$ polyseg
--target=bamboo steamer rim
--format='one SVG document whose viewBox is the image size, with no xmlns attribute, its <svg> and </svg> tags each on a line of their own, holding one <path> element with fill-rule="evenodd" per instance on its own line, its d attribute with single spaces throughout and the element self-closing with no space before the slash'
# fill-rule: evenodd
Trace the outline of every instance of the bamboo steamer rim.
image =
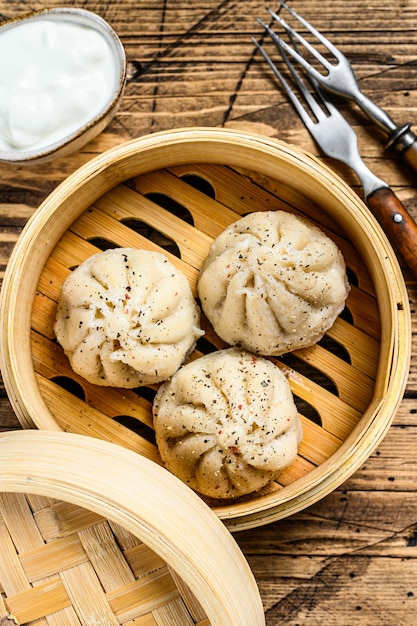
<svg viewBox="0 0 417 626">
<path fill-rule="evenodd" d="M 0 492 L 28 493 L 60 499 L 87 509 L 118 523 L 144 542 L 164 559 L 186 582 L 203 607 L 212 626 L 261 626 L 265 624 L 264 611 L 255 579 L 244 556 L 226 528 L 197 495 L 167 471 L 151 461 L 117 445 L 77 434 L 27 430 L 0 434 Z"/>
<path fill-rule="evenodd" d="M 4 381 L 12 403 L 23 426 L 60 430 L 40 394 L 31 362 L 30 327 L 31 306 L 21 306 L 22 298 L 32 303 L 41 271 L 55 244 L 77 217 L 100 196 L 118 184 L 134 176 L 179 164 L 214 163 L 251 170 L 294 187 L 302 194 L 321 205 L 331 206 L 330 214 L 336 218 L 359 252 L 367 266 L 374 284 L 379 307 L 382 312 L 381 353 L 373 400 L 358 425 L 333 456 L 308 474 L 308 484 L 302 479 L 285 488 L 285 497 L 276 505 L 276 494 L 270 494 L 257 501 L 214 507 L 215 511 L 231 529 L 242 529 L 266 523 L 297 512 L 328 494 L 359 468 L 386 434 L 404 392 L 411 355 L 411 322 L 407 291 L 398 261 L 382 229 L 360 199 L 344 181 L 318 159 L 298 148 L 276 139 L 230 129 L 202 128 L 186 128 L 145 136 L 120 145 L 94 158 L 63 181 L 46 199 L 27 224 L 12 254 L 3 283 L 1 321 L 1 351 L 4 368 Z M 55 215 L 59 207 L 59 221 Z"/>
</svg>

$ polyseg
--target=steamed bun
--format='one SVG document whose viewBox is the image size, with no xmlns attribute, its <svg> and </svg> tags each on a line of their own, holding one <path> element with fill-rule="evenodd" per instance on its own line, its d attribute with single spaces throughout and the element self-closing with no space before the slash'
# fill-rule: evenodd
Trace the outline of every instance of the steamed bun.
<svg viewBox="0 0 417 626">
<path fill-rule="evenodd" d="M 97 385 L 130 388 L 162 381 L 170 377 L 179 367 L 194 347 L 196 341 L 203 333 L 199 327 L 200 312 L 192 294 L 186 277 L 161 253 L 127 248 L 116 248 L 94 255 L 81 264 L 68 276 L 61 289 L 54 328 L 57 339 L 63 348 L 74 371 L 87 380 Z"/>
<path fill-rule="evenodd" d="M 296 458 L 297 448 L 302 436 L 302 428 L 288 381 L 279 368 L 270 361 L 236 348 L 230 348 L 208 354 L 181 367 L 171 380 L 164 383 L 156 394 L 153 407 L 156 438 L 159 451 L 166 468 L 198 492 L 213 498 L 234 498 L 259 490 L 271 481 Z"/>
<path fill-rule="evenodd" d="M 349 290 L 344 260 L 335 243 L 323 232 L 305 219 L 283 211 L 254 212 L 232 224 L 213 241 L 207 258 L 200 273 L 198 291 L 202 308 L 217 334 L 228 344 L 242 347 L 262 355 L 277 355 L 312 345 L 321 339 L 324 334 L 333 324 L 343 309 Z"/>
</svg>

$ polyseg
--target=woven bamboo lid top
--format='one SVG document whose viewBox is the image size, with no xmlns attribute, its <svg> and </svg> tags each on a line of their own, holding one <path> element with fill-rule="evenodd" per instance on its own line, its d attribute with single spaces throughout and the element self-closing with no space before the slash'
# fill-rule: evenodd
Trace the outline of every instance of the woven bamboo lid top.
<svg viewBox="0 0 417 626">
<path fill-rule="evenodd" d="M 243 555 L 230 534 L 208 506 L 181 482 L 156 464 L 120 446 L 76 434 L 39 431 L 23 431 L 0 435 L 0 587 L 6 597 L 0 604 L 0 619 L 9 611 L 21 622 L 33 621 L 54 612 L 62 624 L 123 624 L 135 619 L 137 624 L 151 626 L 179 623 L 218 626 L 263 626 L 264 614 L 255 580 Z M 28 494 L 61 500 L 77 507 L 62 510 L 62 504 L 32 502 L 33 518 L 26 501 L 6 497 L 11 493 Z M 126 547 L 124 559 L 121 548 L 123 543 L 129 543 L 120 528 L 140 539 L 144 545 L 134 552 L 132 544 Z M 190 603 L 191 592 L 196 600 L 186 622 L 184 602 Z M 145 547 L 149 548 L 170 566 L 171 577 L 158 561 Z M 112 523 L 118 546 L 104 523 L 106 518 Z M 131 573 L 135 559 L 140 562 L 136 576 Z M 183 599 L 172 581 L 172 577 L 183 590 Z M 146 570 L 143 562 L 153 559 Z"/>
</svg>

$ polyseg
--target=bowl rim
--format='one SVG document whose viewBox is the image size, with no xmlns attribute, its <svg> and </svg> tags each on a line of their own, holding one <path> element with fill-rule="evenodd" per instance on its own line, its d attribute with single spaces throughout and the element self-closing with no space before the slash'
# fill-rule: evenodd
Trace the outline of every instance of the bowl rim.
<svg viewBox="0 0 417 626">
<path fill-rule="evenodd" d="M 227 154 L 227 164 L 255 171 L 276 179 L 280 161 L 293 167 L 299 189 L 320 200 L 323 194 L 340 210 L 338 221 L 356 246 L 364 261 L 369 263 L 379 306 L 383 311 L 380 357 L 373 399 L 358 425 L 333 455 L 309 474 L 308 489 L 301 478 L 284 489 L 286 496 L 276 503 L 277 493 L 259 497 L 256 502 L 237 503 L 230 507 L 218 506 L 212 508 L 232 531 L 266 524 L 304 509 L 332 491 L 349 477 L 364 462 L 386 434 L 405 389 L 411 355 L 411 316 L 405 282 L 395 254 L 382 229 L 359 197 L 339 176 L 317 158 L 298 148 L 276 139 L 230 129 L 208 128 L 186 128 L 147 135 L 115 147 L 94 158 L 63 181 L 44 201 L 26 225 L 13 251 L 5 273 L 0 304 L 0 354 L 2 358 L 4 383 L 11 402 L 24 427 L 60 430 L 44 401 L 37 384 L 31 361 L 30 332 L 32 306 L 20 306 L 22 296 L 28 304 L 33 301 L 39 277 L 53 247 L 77 216 L 108 190 L 132 176 L 179 164 L 192 164 L 197 162 L 224 163 Z M 56 219 L 57 206 L 60 212 L 60 220 Z M 42 249 L 37 245 L 40 237 L 42 241 Z M 361 239 L 360 234 L 366 238 L 366 245 Z M 19 345 L 19 358 L 15 357 Z"/>
<path fill-rule="evenodd" d="M 11 29 L 19 26 L 26 21 L 45 19 L 63 20 L 92 28 L 102 34 L 110 45 L 115 60 L 116 78 L 114 87 L 110 96 L 103 105 L 100 111 L 91 119 L 61 139 L 37 149 L 17 150 L 0 150 L 0 162 L 22 164 L 36 162 L 59 156 L 61 151 L 69 151 L 69 146 L 79 141 L 79 147 L 91 139 L 94 129 L 98 128 L 97 134 L 103 130 L 111 115 L 116 111 L 124 92 L 127 76 L 127 62 L 125 50 L 121 41 L 115 30 L 101 16 L 86 9 L 74 7 L 56 7 L 41 9 L 14 17 L 0 24 L 0 37 L 2 31 Z M 86 138 L 81 144 L 84 134 Z"/>
</svg>

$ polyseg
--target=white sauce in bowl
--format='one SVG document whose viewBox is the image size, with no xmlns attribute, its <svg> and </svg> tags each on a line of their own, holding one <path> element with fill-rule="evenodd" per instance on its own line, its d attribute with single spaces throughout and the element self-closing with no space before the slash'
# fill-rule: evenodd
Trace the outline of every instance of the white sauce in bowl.
<svg viewBox="0 0 417 626">
<path fill-rule="evenodd" d="M 105 37 L 95 29 L 68 21 L 49 20 L 45 19 L 30 20 L 0 33 L 0 150 L 14 151 L 39 149 L 59 141 L 97 117 L 112 97 L 117 79 L 116 65 L 113 52 Z"/>
</svg>

